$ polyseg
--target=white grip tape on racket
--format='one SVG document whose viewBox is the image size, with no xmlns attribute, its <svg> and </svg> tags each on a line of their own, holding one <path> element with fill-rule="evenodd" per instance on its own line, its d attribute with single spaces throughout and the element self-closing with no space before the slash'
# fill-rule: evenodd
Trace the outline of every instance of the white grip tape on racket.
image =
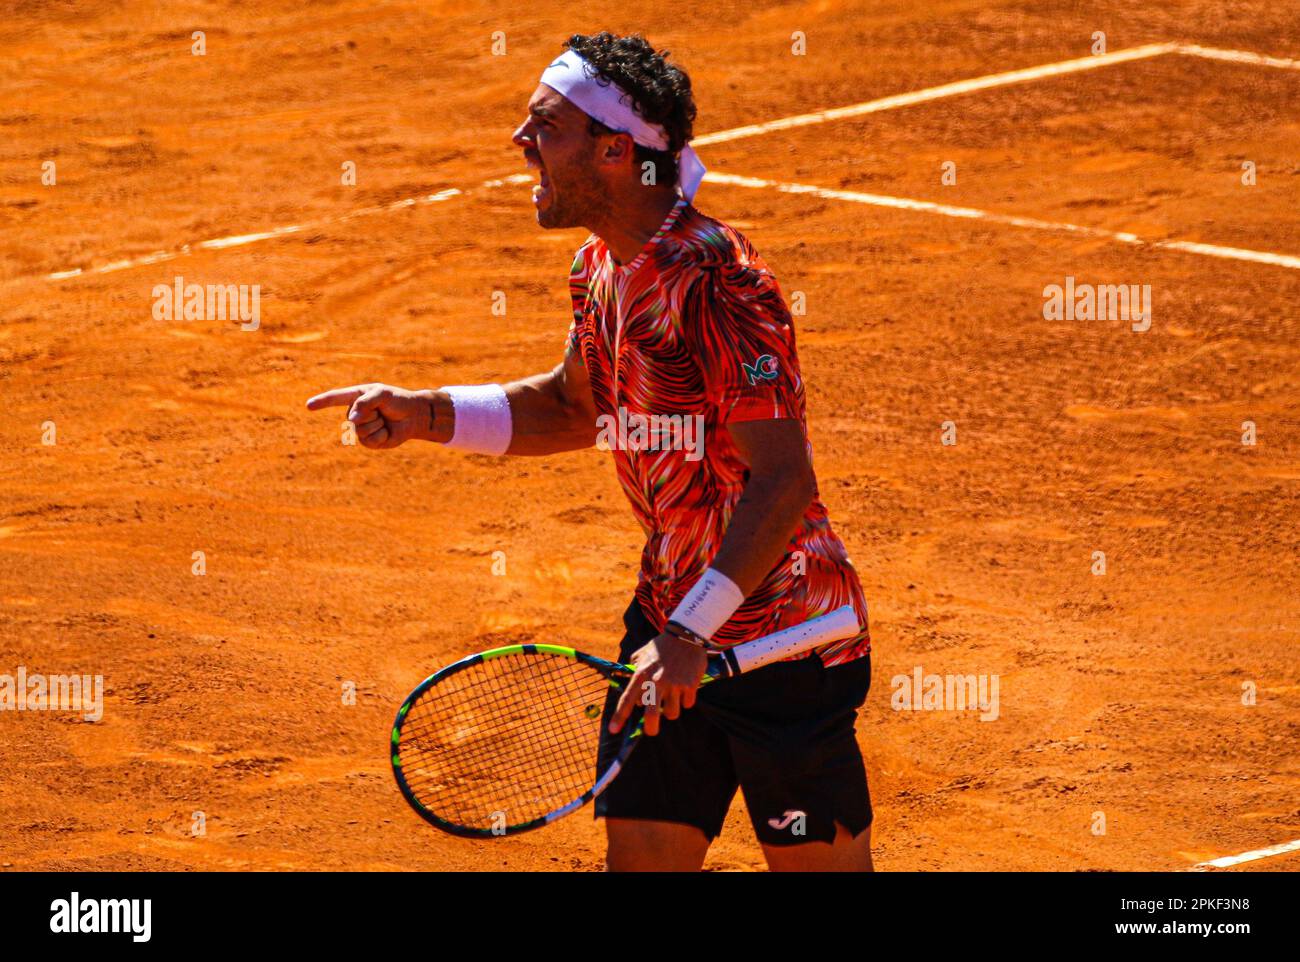
<svg viewBox="0 0 1300 962">
<path fill-rule="evenodd" d="M 833 642 L 853 637 L 861 630 L 857 615 L 851 605 L 846 605 L 827 614 L 751 642 L 740 645 L 723 653 L 734 673 L 746 672 Z"/>
</svg>

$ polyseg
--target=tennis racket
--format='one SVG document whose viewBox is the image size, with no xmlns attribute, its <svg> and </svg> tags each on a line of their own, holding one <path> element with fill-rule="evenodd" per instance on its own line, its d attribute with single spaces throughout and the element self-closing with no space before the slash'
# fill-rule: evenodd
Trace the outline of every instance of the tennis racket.
<svg viewBox="0 0 1300 962">
<path fill-rule="evenodd" d="M 581 808 L 604 791 L 615 778 L 642 735 L 642 715 L 639 709 L 629 721 L 617 755 L 604 771 L 596 771 L 596 754 L 606 694 L 628 682 L 636 669 L 565 647 L 546 644 L 521 644 L 479 652 L 447 666 L 418 685 L 400 706 L 391 734 L 391 763 L 399 789 L 416 812 L 437 828 L 462 837 L 487 838 L 511 835 L 545 826 Z M 711 654 L 702 684 L 728 678 L 823 645 L 854 636 L 860 629 L 856 613 L 847 605 L 828 614 L 750 642 Z"/>
</svg>

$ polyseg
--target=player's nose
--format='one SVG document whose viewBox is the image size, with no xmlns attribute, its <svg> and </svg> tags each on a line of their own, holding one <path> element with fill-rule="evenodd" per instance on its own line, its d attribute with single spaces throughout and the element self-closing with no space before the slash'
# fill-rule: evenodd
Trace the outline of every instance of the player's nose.
<svg viewBox="0 0 1300 962">
<path fill-rule="evenodd" d="M 532 122 L 530 117 L 519 125 L 514 132 L 512 136 L 512 142 L 517 146 L 524 148 L 533 148 Z"/>
</svg>

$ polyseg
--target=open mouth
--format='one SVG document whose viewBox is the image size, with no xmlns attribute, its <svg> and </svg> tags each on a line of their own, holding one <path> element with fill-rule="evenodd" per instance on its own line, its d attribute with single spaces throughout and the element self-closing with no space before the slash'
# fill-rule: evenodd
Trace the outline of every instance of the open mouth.
<svg viewBox="0 0 1300 962">
<path fill-rule="evenodd" d="M 534 204 L 539 207 L 549 200 L 551 194 L 549 178 L 545 168 L 542 164 L 539 157 L 534 154 L 525 154 L 526 164 L 529 169 L 537 169 L 539 173 L 539 183 L 533 186 L 532 193 Z"/>
<path fill-rule="evenodd" d="M 532 194 L 534 204 L 540 207 L 550 199 L 550 183 L 549 178 L 545 170 L 541 168 L 539 183 L 533 187 Z"/>
</svg>

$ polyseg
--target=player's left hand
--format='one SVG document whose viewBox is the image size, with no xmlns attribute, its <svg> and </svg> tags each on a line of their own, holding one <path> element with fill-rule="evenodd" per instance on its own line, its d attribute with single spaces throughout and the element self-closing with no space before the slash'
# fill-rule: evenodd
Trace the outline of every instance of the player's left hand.
<svg viewBox="0 0 1300 962">
<path fill-rule="evenodd" d="M 707 654 L 703 649 L 668 633 L 662 633 L 632 655 L 631 662 L 638 669 L 625 687 L 609 727 L 612 733 L 617 733 L 638 705 L 645 706 L 644 734 L 651 736 L 658 735 L 661 714 L 667 720 L 675 720 L 683 710 L 693 707 L 700 682 L 707 667 Z"/>
</svg>

